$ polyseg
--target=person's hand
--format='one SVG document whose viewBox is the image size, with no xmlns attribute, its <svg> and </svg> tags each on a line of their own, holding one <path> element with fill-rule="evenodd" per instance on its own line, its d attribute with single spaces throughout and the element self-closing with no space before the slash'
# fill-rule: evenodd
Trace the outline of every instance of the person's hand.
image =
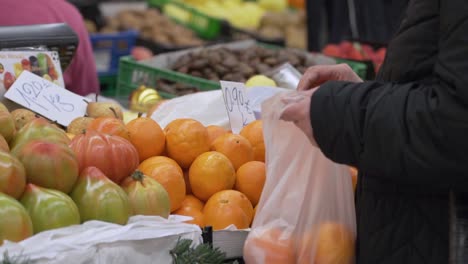
<svg viewBox="0 0 468 264">
<path fill-rule="evenodd" d="M 319 88 L 317 88 L 306 91 L 296 91 L 285 94 L 281 99 L 281 101 L 283 104 L 283 108 L 281 111 L 280 119 L 292 122 L 304 132 L 314 146 L 318 146 L 313 135 L 313 131 L 310 118 L 310 107 L 312 94 Z"/>
<path fill-rule="evenodd" d="M 343 81 L 358 82 L 362 82 L 362 80 L 348 65 L 343 63 L 344 64 L 328 65 L 318 65 L 310 67 L 306 71 L 300 81 L 298 85 L 297 90 L 302 91 L 309 90 L 314 88 L 328 81 Z"/>
</svg>

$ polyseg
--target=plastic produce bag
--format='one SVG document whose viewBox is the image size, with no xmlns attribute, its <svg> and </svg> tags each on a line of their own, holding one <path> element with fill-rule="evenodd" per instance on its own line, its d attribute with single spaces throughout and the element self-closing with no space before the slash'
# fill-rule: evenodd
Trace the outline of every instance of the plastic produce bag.
<svg viewBox="0 0 468 264">
<path fill-rule="evenodd" d="M 136 263 L 140 264 L 151 263 L 172 263 L 170 252 L 175 246 L 179 238 L 184 238 L 193 240 L 192 246 L 202 243 L 201 231 L 199 226 L 183 223 L 188 217 L 171 215 L 169 219 L 153 216 L 132 216 L 126 226 L 99 221 L 89 221 L 82 224 L 43 232 L 37 234 L 18 243 L 6 242 L 0 249 L 0 264 L 2 261 L 4 252 L 7 252 L 10 257 L 30 260 L 34 264 L 44 263 L 51 264 L 57 263 L 78 264 L 109 263 L 117 264 Z"/>
<path fill-rule="evenodd" d="M 199 121 L 205 126 L 212 125 L 216 125 L 224 127 L 226 129 L 230 129 L 229 119 L 227 113 L 221 89 L 213 91 L 199 92 L 175 98 L 161 104 L 157 110 L 152 114 L 151 118 L 159 123 L 163 127 L 175 119 L 182 118 L 192 118 Z M 251 106 L 256 116 L 259 117 L 260 107 L 261 104 L 264 100 L 281 91 L 285 91 L 285 89 L 274 87 L 254 87 L 246 89 L 247 96 L 251 102 Z"/>
<path fill-rule="evenodd" d="M 347 166 L 336 164 L 325 157 L 320 150 L 312 145 L 304 133 L 292 123 L 279 120 L 281 109 L 281 95 L 276 95 L 262 103 L 262 114 L 266 155 L 267 176 L 265 184 L 252 227 L 244 245 L 244 259 L 248 264 L 257 263 L 270 264 L 274 263 L 327 264 L 347 264 L 354 263 L 354 245 L 356 233 L 354 198 L 351 177 Z"/>
</svg>

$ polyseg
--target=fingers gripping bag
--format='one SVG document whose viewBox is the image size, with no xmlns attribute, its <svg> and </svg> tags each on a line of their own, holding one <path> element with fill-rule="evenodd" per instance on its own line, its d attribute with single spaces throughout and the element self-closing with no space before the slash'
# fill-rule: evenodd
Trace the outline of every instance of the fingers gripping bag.
<svg viewBox="0 0 468 264">
<path fill-rule="evenodd" d="M 280 120 L 282 105 L 281 98 L 284 93 L 273 96 L 262 104 L 262 114 L 264 139 L 266 147 L 266 163 L 267 177 L 250 233 L 247 238 L 243 250 L 245 262 L 249 264 L 295 264 L 351 264 L 355 262 L 355 249 L 356 226 L 353 187 L 352 181 L 348 167 L 332 162 L 323 155 L 319 148 L 312 145 L 306 135 L 293 123 Z"/>
</svg>

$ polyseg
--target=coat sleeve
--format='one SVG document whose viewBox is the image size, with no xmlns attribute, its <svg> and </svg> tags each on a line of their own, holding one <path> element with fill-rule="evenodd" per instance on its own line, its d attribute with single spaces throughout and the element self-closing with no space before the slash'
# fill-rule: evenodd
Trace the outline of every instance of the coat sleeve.
<svg viewBox="0 0 468 264">
<path fill-rule="evenodd" d="M 317 142 L 325 155 L 335 162 L 354 165 L 364 172 L 394 181 L 412 184 L 444 184 L 448 182 L 455 184 L 463 181 L 468 172 L 468 110 L 464 102 L 451 92 L 454 87 L 437 79 L 429 83 L 409 83 L 401 84 L 370 82 L 359 83 L 329 82 L 321 86 L 313 95 L 310 112 L 312 125 Z"/>
<path fill-rule="evenodd" d="M 366 82 L 362 83 L 330 82 L 324 84 L 313 95 L 310 109 L 312 125 L 317 142 L 326 156 L 337 162 L 358 166 L 361 171 L 369 175 L 400 183 L 415 184 L 427 184 L 455 189 L 459 186 L 467 186 L 468 176 L 468 37 L 468 1 L 462 0 L 441 1 L 438 7 L 439 32 L 424 31 L 420 34 L 439 34 L 433 69 L 420 79 L 415 78 L 414 82 L 401 80 L 397 83 Z"/>
</svg>

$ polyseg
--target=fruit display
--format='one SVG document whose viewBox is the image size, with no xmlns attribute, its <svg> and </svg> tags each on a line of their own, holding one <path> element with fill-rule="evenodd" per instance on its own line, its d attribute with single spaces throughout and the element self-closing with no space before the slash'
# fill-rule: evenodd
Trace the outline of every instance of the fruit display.
<svg viewBox="0 0 468 264">
<path fill-rule="evenodd" d="M 314 63 L 307 59 L 306 55 L 289 49 L 271 49 L 261 46 L 252 46 L 245 49 L 234 50 L 222 47 L 214 49 L 204 49 L 200 51 L 190 52 L 180 57 L 171 67 L 175 71 L 210 80 L 215 81 L 223 80 L 228 81 L 244 82 L 254 75 L 263 74 L 268 74 L 268 72 L 281 65 L 288 62 L 303 73 L 309 67 Z"/>
<path fill-rule="evenodd" d="M 294 11 L 290 10 L 279 12 L 268 12 L 263 15 L 257 28 L 256 27 L 256 32 L 261 36 L 268 39 L 284 39 L 286 47 L 295 48 L 306 50 L 307 48 L 307 37 L 306 16 L 304 10 Z"/>
<path fill-rule="evenodd" d="M 225 20 L 229 22 L 232 26 L 243 29 L 253 29 L 257 28 L 263 15 L 268 11 L 282 11 L 288 8 L 288 2 L 285 0 L 264 0 L 254 1 L 232 0 L 223 1 L 221 0 L 210 0 L 206 1 L 194 0 L 185 0 L 184 3 L 209 16 Z"/>
<path fill-rule="evenodd" d="M 385 59 L 386 49 L 385 47 L 381 47 L 377 49 L 368 44 L 363 44 L 356 42 L 347 41 L 343 41 L 338 44 L 329 44 L 324 47 L 322 51 L 323 54 L 332 57 L 348 59 L 361 61 L 366 60 L 370 60 L 374 65 L 375 71 L 377 72 Z"/>
<path fill-rule="evenodd" d="M 96 220 L 125 225 L 130 217 L 136 215 L 150 215 L 168 218 L 171 213 L 192 217 L 185 222 L 201 227 L 210 226 L 216 231 L 232 226 L 241 229 L 249 228 L 254 220 L 266 179 L 265 148 L 262 120 L 256 120 L 247 125 L 237 134 L 217 125 L 204 125 L 200 121 L 189 118 L 174 119 L 163 128 L 154 120 L 140 115 L 123 122 L 124 113 L 119 105 L 102 102 L 96 102 L 88 105 L 87 116 L 75 118 L 66 129 L 38 116 L 25 122 L 16 130 L 12 114 L 6 109 L 2 110 L 7 119 L 13 121 L 13 132 L 4 132 L 10 139 L 0 153 L 0 244 L 3 240 L 20 241 L 43 231 L 80 224 L 92 220 Z M 352 247 L 344 232 L 339 226 L 327 225 L 319 234 L 321 246 L 319 258 L 325 261 L 334 260 L 347 255 Z M 259 244 L 276 249 L 271 256 L 287 260 L 298 255 L 308 253 L 291 252 L 288 242 L 278 244 L 279 231 L 271 230 Z M 333 241 L 339 241 L 341 251 L 331 252 L 330 246 Z"/>
<path fill-rule="evenodd" d="M 195 33 L 189 29 L 175 22 L 155 9 L 149 9 L 147 10 L 124 10 L 112 17 L 107 18 L 106 23 L 101 29 L 97 30 L 95 25 L 90 21 L 87 21 L 88 27 L 88 31 L 91 33 L 114 33 L 129 30 L 134 30 L 139 32 L 139 37 L 144 40 L 168 46 L 179 47 L 187 47 L 203 45 L 204 41 L 197 37 Z"/>
</svg>

